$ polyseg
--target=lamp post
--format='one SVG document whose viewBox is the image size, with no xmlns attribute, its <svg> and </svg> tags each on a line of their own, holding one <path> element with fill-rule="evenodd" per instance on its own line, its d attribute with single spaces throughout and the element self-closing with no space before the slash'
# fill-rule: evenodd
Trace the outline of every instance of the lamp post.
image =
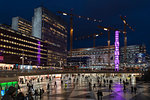
<svg viewBox="0 0 150 100">
<path fill-rule="evenodd" d="M 24 65 L 25 58 L 26 59 L 28 58 L 23 56 L 19 58 L 22 59 L 22 65 Z"/>
<path fill-rule="evenodd" d="M 61 59 L 60 61 L 58 61 L 60 65 L 60 68 L 63 62 Z"/>
</svg>

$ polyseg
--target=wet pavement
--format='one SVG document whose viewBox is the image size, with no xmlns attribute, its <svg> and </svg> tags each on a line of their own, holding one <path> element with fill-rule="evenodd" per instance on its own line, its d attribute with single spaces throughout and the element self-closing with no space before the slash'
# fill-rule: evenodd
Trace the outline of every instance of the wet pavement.
<svg viewBox="0 0 150 100">
<path fill-rule="evenodd" d="M 103 92 L 102 100 L 150 100 L 150 83 L 145 83 L 141 82 L 135 83 L 129 83 L 129 85 L 126 85 L 126 89 L 124 91 L 124 87 L 123 82 L 121 82 L 117 79 L 119 78 L 109 78 L 113 80 L 113 82 L 111 86 L 112 87 L 110 91 L 109 88 L 109 83 L 106 82 L 105 85 L 103 79 L 98 79 L 101 81 L 102 85 L 103 86 L 99 87 L 99 82 L 98 84 L 96 76 L 90 76 L 87 80 L 85 77 L 79 76 L 75 78 L 71 78 L 71 80 L 68 79 L 71 77 L 66 77 L 61 79 L 59 78 L 54 78 L 50 81 L 45 79 L 43 82 L 39 82 L 39 84 L 36 80 L 32 82 L 33 84 L 34 89 L 38 89 L 43 88 L 45 92 L 44 93 L 41 98 L 38 96 L 35 98 L 35 96 L 33 96 L 35 100 L 91 100 L 98 100 L 97 95 L 97 91 L 100 90 Z M 21 90 L 25 95 L 27 92 L 27 88 L 26 84 L 20 84 Z M 137 87 L 137 92 L 131 92 L 131 86 Z M 48 82 L 50 84 L 50 88 L 51 89 L 47 90 L 47 86 Z M 89 82 L 91 82 L 91 90 L 89 87 Z M 94 89 L 93 86 L 95 83 L 96 87 Z M 56 81 L 57 85 L 55 87 L 55 83 Z M 61 83 L 61 80 L 63 80 L 63 83 Z M 99 100 L 101 100 L 100 98 Z"/>
</svg>

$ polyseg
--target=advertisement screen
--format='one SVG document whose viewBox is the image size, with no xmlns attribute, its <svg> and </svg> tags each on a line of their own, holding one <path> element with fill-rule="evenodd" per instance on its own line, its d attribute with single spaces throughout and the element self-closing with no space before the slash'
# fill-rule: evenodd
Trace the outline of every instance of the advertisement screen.
<svg viewBox="0 0 150 100">
<path fill-rule="evenodd" d="M 4 96 L 5 92 L 4 90 L 1 90 L 1 96 Z"/>
</svg>

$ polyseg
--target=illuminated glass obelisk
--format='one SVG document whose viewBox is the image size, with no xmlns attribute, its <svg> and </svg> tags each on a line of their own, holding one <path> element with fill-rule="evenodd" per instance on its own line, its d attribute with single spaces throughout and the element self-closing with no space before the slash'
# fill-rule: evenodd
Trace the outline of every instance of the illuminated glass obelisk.
<svg viewBox="0 0 150 100">
<path fill-rule="evenodd" d="M 119 31 L 115 31 L 115 70 L 118 71 L 119 71 Z"/>
<path fill-rule="evenodd" d="M 41 43 L 42 42 L 38 41 L 38 56 L 37 54 L 38 65 L 40 65 L 41 52 L 41 46 L 40 48 L 41 44 Z"/>
</svg>

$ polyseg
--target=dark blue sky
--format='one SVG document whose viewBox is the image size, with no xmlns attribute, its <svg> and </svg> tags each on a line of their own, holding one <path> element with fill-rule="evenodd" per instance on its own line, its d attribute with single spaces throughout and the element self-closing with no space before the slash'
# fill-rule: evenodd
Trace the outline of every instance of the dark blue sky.
<svg viewBox="0 0 150 100">
<path fill-rule="evenodd" d="M 99 23 L 90 22 L 83 20 L 75 18 L 74 21 L 74 36 L 80 36 L 88 34 L 97 33 L 101 32 L 105 33 L 104 35 L 96 39 L 96 46 L 108 45 L 107 44 L 107 32 L 104 31 L 98 28 L 97 29 L 97 25 L 108 26 L 110 26 L 118 28 L 123 29 L 123 24 L 119 16 L 123 15 L 127 16 L 127 22 L 134 28 L 136 28 L 135 32 L 130 31 L 132 30 L 127 29 L 128 45 L 141 44 L 146 44 L 148 53 L 150 50 L 150 34 L 149 30 L 150 16 L 150 0 L 43 0 L 44 6 L 54 13 L 56 13 L 56 11 L 62 11 L 69 12 L 72 7 L 73 9 L 73 13 L 78 15 L 90 17 L 103 20 L 103 22 L 98 24 Z M 40 5 L 42 0 L 0 0 L 0 23 L 12 24 L 11 23 L 11 18 L 15 16 L 19 16 L 24 18 L 28 20 L 30 20 L 33 15 L 33 10 Z M 87 47 L 92 47 L 93 42 L 92 39 L 85 39 L 87 40 L 74 41 L 74 48 Z M 115 43 L 114 42 L 114 32 L 111 32 L 111 44 Z M 123 35 L 120 35 L 120 43 L 122 47 L 123 45 Z M 69 27 L 69 17 L 66 17 L 62 16 L 66 22 L 67 22 Z"/>
</svg>

